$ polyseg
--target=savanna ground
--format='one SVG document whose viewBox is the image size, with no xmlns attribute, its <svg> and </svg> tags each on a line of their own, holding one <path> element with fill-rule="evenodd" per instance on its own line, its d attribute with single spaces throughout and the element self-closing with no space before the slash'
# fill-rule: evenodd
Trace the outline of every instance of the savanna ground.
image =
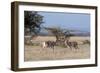
<svg viewBox="0 0 100 73">
<path fill-rule="evenodd" d="M 71 49 L 67 47 L 57 46 L 55 46 L 54 50 L 51 48 L 42 48 L 41 45 L 25 45 L 25 49 L 24 60 L 27 61 L 33 61 L 48 60 L 62 60 L 67 59 L 65 60 L 72 59 L 85 59 L 90 58 L 90 45 L 88 44 L 82 44 L 82 41 L 91 39 L 89 37 L 85 37 L 75 36 L 76 37 L 71 37 L 70 40 L 75 41 L 79 42 L 78 43 L 78 45 L 79 49 Z M 57 39 L 55 37 L 51 36 L 38 36 L 38 37 L 34 39 L 33 38 L 34 42 L 39 42 L 42 43 L 40 42 L 51 40 L 49 41 L 54 41 Z"/>
</svg>

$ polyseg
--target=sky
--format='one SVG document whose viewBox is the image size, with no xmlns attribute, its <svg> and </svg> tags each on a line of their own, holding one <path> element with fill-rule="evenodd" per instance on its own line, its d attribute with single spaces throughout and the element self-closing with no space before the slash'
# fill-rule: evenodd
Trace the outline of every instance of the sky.
<svg viewBox="0 0 100 73">
<path fill-rule="evenodd" d="M 44 23 L 42 25 L 46 27 L 59 27 L 63 29 L 65 29 L 78 30 L 83 31 L 90 32 L 90 14 L 80 13 L 69 13 L 65 12 L 67 13 L 61 12 L 37 12 L 41 15 L 44 16 L 43 19 Z"/>
</svg>

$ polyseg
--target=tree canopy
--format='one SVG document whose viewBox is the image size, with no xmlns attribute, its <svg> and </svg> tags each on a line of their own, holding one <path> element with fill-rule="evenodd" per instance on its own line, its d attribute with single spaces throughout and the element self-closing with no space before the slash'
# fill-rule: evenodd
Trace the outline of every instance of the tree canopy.
<svg viewBox="0 0 100 73">
<path fill-rule="evenodd" d="M 24 11 L 24 21 L 25 27 L 24 25 L 25 28 L 25 32 L 26 30 L 25 34 L 30 33 L 32 35 L 36 35 L 40 32 L 41 28 L 41 24 L 43 23 L 43 16 L 37 13 L 39 12 L 36 11 Z"/>
</svg>

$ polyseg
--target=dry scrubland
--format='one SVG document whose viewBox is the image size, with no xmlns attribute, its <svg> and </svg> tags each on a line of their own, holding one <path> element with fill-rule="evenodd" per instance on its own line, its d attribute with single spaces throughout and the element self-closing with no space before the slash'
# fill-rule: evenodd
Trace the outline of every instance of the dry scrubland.
<svg viewBox="0 0 100 73">
<path fill-rule="evenodd" d="M 32 45 L 25 45 L 25 56 L 24 57 L 25 61 L 32 61 L 47 60 L 54 60 L 69 59 L 85 59 L 90 58 L 90 45 L 88 44 L 82 44 L 81 45 L 82 41 L 87 40 L 89 40 L 89 37 L 82 37 L 76 36 L 78 37 L 71 37 L 70 40 L 73 41 L 77 41 L 79 45 L 78 44 L 79 49 L 75 50 L 77 49 L 72 49 L 64 47 L 59 46 L 55 46 L 55 47 L 54 51 L 52 48 L 42 48 L 41 45 L 38 46 L 34 45 L 36 46 Z M 37 38 L 33 39 L 35 43 L 36 42 L 40 42 L 41 43 L 43 41 L 49 41 L 47 40 L 55 41 L 55 37 L 49 36 L 38 36 Z"/>
</svg>

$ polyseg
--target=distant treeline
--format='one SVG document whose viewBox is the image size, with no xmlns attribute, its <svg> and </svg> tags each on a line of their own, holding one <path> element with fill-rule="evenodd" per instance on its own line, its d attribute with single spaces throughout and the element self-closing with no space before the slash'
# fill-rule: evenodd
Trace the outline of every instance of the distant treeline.
<svg viewBox="0 0 100 73">
<path fill-rule="evenodd" d="M 76 32 L 72 33 L 74 37 L 75 36 L 90 36 L 90 34 L 91 33 L 87 32 L 82 33 L 84 32 L 76 33 L 78 32 L 74 33 Z M 53 34 L 45 33 L 39 33 L 40 36 L 53 36 Z"/>
</svg>

